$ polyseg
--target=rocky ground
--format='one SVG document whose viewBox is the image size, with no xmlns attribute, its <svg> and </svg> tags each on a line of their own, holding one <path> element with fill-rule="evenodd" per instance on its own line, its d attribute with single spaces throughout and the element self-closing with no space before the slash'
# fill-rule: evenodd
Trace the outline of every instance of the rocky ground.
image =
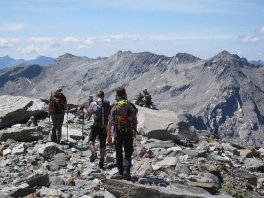
<svg viewBox="0 0 264 198">
<path fill-rule="evenodd" d="M 88 160 L 91 153 L 87 143 L 92 120 L 83 119 L 81 112 L 76 107 L 72 106 L 69 114 L 65 118 L 63 129 L 62 145 L 50 142 L 51 124 L 44 111 L 36 115 L 34 108 L 42 106 L 45 110 L 43 102 L 34 100 L 29 107 L 26 98 L 17 100 L 23 105 L 10 110 L 14 113 L 32 116 L 25 121 L 6 126 L 0 130 L 0 197 L 48 197 L 52 198 L 59 197 L 105 197 L 109 198 L 120 197 L 148 197 L 167 198 L 171 197 L 192 198 L 229 197 L 252 197 L 256 198 L 264 196 L 264 165 L 263 161 L 264 149 L 250 147 L 237 143 L 223 142 L 216 136 L 206 131 L 197 131 L 187 123 L 176 121 L 170 111 L 159 111 L 139 107 L 139 130 L 142 135 L 138 135 L 134 141 L 133 166 L 131 170 L 132 174 L 132 181 L 126 181 L 117 175 L 118 171 L 115 164 L 115 151 L 113 145 L 107 145 L 107 152 L 104 169 L 98 169 L 98 159 L 92 163 Z M 11 118 L 3 104 L 0 115 L 1 123 L 8 124 L 6 117 Z M 97 141 L 97 150 L 99 159 L 99 146 Z"/>
</svg>

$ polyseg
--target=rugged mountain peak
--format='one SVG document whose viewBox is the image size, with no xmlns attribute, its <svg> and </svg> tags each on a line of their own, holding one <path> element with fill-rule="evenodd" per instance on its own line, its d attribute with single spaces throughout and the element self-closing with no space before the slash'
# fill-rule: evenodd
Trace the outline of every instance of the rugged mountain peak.
<svg viewBox="0 0 264 198">
<path fill-rule="evenodd" d="M 60 58 L 69 58 L 78 57 L 69 53 L 65 53 L 64 55 L 57 57 Z"/>
<path fill-rule="evenodd" d="M 251 65 L 245 58 L 241 57 L 240 57 L 236 54 L 231 54 L 227 51 L 225 50 L 221 52 L 207 61 L 205 62 L 204 66 L 208 66 L 210 67 L 215 65 L 216 67 L 216 64 L 218 68 L 218 66 L 229 67 L 242 67 L 240 68 L 246 67 Z"/>
<path fill-rule="evenodd" d="M 177 53 L 176 56 L 172 57 L 171 63 L 173 63 L 177 65 L 178 64 L 193 63 L 198 61 L 201 60 L 201 59 L 190 54 L 186 53 Z"/>
<path fill-rule="evenodd" d="M 75 61 L 82 61 L 83 59 L 81 57 L 73 55 L 69 53 L 67 53 L 63 55 L 58 57 L 59 58 L 55 59 L 52 65 L 56 65 L 60 63 L 61 62 L 65 63 L 64 64 Z"/>
</svg>

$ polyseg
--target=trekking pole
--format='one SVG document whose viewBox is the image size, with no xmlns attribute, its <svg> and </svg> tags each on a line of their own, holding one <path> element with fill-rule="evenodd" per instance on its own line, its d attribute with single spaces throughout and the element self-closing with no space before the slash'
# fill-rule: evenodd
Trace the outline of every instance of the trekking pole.
<svg viewBox="0 0 264 198">
<path fill-rule="evenodd" d="M 82 152 L 83 140 L 83 136 L 84 122 L 84 114 L 83 112 L 83 116 L 82 120 L 83 118 L 82 123 L 82 132 L 81 145 L 81 153 L 80 157 L 81 159 Z"/>
<path fill-rule="evenodd" d="M 68 111 L 67 114 L 67 144 L 69 144 L 68 139 Z"/>
</svg>

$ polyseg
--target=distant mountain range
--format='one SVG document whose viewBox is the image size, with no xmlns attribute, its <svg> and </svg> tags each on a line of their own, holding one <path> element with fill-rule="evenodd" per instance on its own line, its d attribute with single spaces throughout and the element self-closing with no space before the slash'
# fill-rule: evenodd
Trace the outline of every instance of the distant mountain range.
<svg viewBox="0 0 264 198">
<path fill-rule="evenodd" d="M 84 58 L 67 53 L 55 59 L 53 63 L 44 67 L 37 65 L 27 65 L 21 64 L 15 67 L 0 70 L 0 95 L 21 95 L 36 98 L 48 99 L 51 91 L 55 90 L 58 86 L 62 87 L 64 93 L 67 97 L 68 104 L 81 104 L 87 100 L 89 95 L 93 95 L 99 90 L 103 90 L 106 96 L 111 102 L 115 102 L 115 91 L 118 86 L 125 86 L 130 101 L 146 87 L 151 95 L 153 103 L 161 110 L 171 110 L 175 112 L 179 119 L 190 123 L 198 130 L 207 130 L 226 140 L 231 140 L 258 146 L 264 144 L 264 67 L 251 64 L 243 57 L 224 51 L 208 59 L 202 59 L 186 53 L 177 53 L 173 58 L 148 52 L 134 53 L 130 51 L 120 51 L 109 57 L 91 61 Z"/>
<path fill-rule="evenodd" d="M 8 56 L 3 56 L 5 57 L 0 57 L 0 69 L 4 69 L 3 68 L 15 66 L 23 63 L 23 64 L 27 65 L 36 64 L 41 66 L 45 66 L 49 65 L 53 63 L 55 59 L 51 57 L 44 56 L 40 56 L 35 59 L 31 60 L 18 59 L 14 59 Z M 82 58 L 89 61 L 93 61 L 101 59 L 101 57 L 94 58 L 90 58 L 86 56 L 79 56 Z"/>
<path fill-rule="evenodd" d="M 252 60 L 253 61 L 248 61 L 251 63 L 257 66 L 259 65 L 264 66 L 264 62 L 260 60 L 256 61 Z"/>
</svg>

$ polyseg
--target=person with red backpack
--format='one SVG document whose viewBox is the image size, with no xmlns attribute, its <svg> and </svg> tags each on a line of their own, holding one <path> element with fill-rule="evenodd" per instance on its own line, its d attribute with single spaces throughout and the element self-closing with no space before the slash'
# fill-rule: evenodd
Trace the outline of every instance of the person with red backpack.
<svg viewBox="0 0 264 198">
<path fill-rule="evenodd" d="M 133 152 L 133 140 L 136 136 L 137 120 L 137 109 L 133 104 L 128 101 L 126 91 L 124 87 L 118 87 L 116 90 L 116 101 L 110 112 L 108 120 L 107 131 L 107 140 L 108 144 L 112 144 L 111 129 L 112 125 L 114 129 L 115 139 L 116 155 L 117 161 L 117 165 L 120 175 L 123 175 L 124 180 L 131 180 L 130 167 L 131 169 L 131 159 Z M 125 156 L 123 158 L 123 145 L 124 147 Z"/>
<path fill-rule="evenodd" d="M 84 105 L 81 109 L 82 111 L 83 109 L 84 114 L 89 117 L 92 115 L 94 116 L 94 122 L 91 128 L 91 132 L 89 136 L 89 146 L 91 150 L 92 154 L 90 157 L 90 161 L 93 162 L 96 160 L 97 156 L 94 143 L 97 137 L 98 136 L 99 136 L 100 144 L 100 153 L 99 168 L 103 169 L 104 167 L 104 160 L 106 145 L 106 139 L 107 135 L 106 132 L 106 128 L 108 121 L 108 117 L 110 109 L 110 105 L 109 101 L 104 99 L 104 92 L 102 91 L 98 91 L 96 95 L 96 101 L 92 102 L 87 110 Z"/>
<path fill-rule="evenodd" d="M 48 106 L 48 112 L 50 117 L 50 114 L 52 119 L 53 125 L 51 137 L 51 141 L 56 143 L 60 144 L 62 132 L 62 126 L 64 119 L 64 113 L 67 112 L 68 114 L 68 109 L 67 100 L 65 96 L 63 95 L 61 86 L 56 89 L 54 96 L 51 92 L 50 100 Z"/>
</svg>

